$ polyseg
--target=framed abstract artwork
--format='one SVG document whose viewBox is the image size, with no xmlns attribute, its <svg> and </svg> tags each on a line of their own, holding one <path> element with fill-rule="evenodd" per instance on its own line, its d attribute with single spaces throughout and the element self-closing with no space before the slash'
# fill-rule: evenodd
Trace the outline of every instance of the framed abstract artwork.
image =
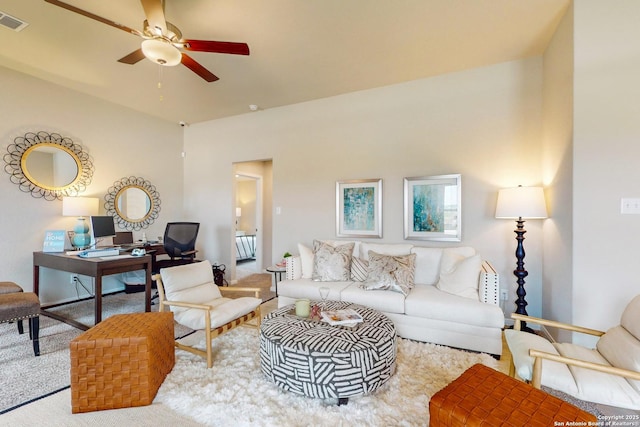
<svg viewBox="0 0 640 427">
<path fill-rule="evenodd" d="M 456 174 L 446 175 L 406 178 L 404 180 L 404 238 L 416 240 L 452 241 L 461 241 L 461 174 Z"/>
<path fill-rule="evenodd" d="M 356 180 L 340 181 L 336 183 L 336 233 L 338 237 L 382 237 L 382 179 L 370 179 L 366 180 Z"/>
</svg>

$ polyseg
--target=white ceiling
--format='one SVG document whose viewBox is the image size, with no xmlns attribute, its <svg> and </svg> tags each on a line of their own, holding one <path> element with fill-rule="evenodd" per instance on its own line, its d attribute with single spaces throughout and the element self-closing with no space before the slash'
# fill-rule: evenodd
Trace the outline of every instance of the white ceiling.
<svg viewBox="0 0 640 427">
<path fill-rule="evenodd" d="M 0 26 L 0 65 L 170 121 L 193 123 L 249 112 L 250 103 L 265 109 L 297 103 L 541 54 L 571 0 L 165 0 L 165 18 L 178 27 L 187 39 L 247 42 L 251 51 L 250 56 L 192 52 L 188 54 L 220 78 L 217 82 L 207 83 L 184 66 L 161 67 L 145 59 L 131 66 L 116 61 L 139 47 L 141 39 L 118 29 L 39 0 L 0 0 L 0 11 L 28 22 L 29 26 L 18 32 Z M 69 4 L 141 31 L 144 13 L 139 0 L 64 0 Z"/>
</svg>

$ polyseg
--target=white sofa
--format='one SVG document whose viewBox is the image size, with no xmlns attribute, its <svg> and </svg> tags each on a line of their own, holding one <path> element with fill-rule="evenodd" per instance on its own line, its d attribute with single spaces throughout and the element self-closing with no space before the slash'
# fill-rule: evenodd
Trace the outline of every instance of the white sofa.
<svg viewBox="0 0 640 427">
<path fill-rule="evenodd" d="M 287 258 L 286 279 L 278 283 L 278 307 L 293 304 L 299 298 L 319 299 L 319 287 L 328 287 L 330 291 L 328 299 L 346 301 L 366 306 L 383 312 L 394 322 L 399 335 L 405 338 L 491 354 L 499 358 L 502 352 L 502 329 L 504 325 L 504 315 L 499 305 L 499 276 L 489 263 L 480 259 L 472 247 L 456 247 L 444 248 L 415 246 L 411 244 L 383 244 L 355 241 L 352 257 L 367 261 L 370 251 L 380 254 L 396 256 L 415 254 L 415 284 L 405 297 L 403 293 L 390 290 L 364 290 L 363 283 L 355 280 L 333 281 L 313 281 L 314 255 L 313 250 L 303 244 L 297 245 L 301 254 Z M 343 241 L 322 241 L 336 246 L 349 242 Z"/>
</svg>

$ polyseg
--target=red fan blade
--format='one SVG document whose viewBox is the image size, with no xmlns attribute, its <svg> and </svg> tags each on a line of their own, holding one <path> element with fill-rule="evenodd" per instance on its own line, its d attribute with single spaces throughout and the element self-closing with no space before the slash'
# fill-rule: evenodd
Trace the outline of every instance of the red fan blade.
<svg viewBox="0 0 640 427">
<path fill-rule="evenodd" d="M 205 68 L 200 64 L 184 53 L 182 53 L 182 64 L 184 65 L 202 78 L 208 82 L 214 82 L 220 79 Z"/>
<path fill-rule="evenodd" d="M 118 62 L 119 62 L 132 65 L 135 64 L 146 57 L 144 55 L 141 49 L 137 49 L 137 50 L 129 54 L 118 60 Z"/>
<path fill-rule="evenodd" d="M 220 53 L 242 55 L 249 55 L 249 48 L 246 43 L 226 42 L 217 41 L 195 40 L 184 40 L 184 49 L 190 51 L 196 51 L 216 53 Z"/>
<path fill-rule="evenodd" d="M 142 36 L 141 32 L 110 20 L 103 18 L 99 16 L 66 3 L 56 0 L 44 0 L 49 3 L 63 8 L 95 20 L 111 26 L 138 36 Z"/>
<path fill-rule="evenodd" d="M 162 36 L 167 34 L 167 28 L 165 16 L 163 8 L 162 0 L 140 0 L 145 13 L 149 27 L 154 28 L 160 28 Z"/>
</svg>

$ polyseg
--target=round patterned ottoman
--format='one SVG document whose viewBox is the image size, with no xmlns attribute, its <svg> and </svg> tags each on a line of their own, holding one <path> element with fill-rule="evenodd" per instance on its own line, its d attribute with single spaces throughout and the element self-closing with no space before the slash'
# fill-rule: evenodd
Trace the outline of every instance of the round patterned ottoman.
<svg viewBox="0 0 640 427">
<path fill-rule="evenodd" d="M 368 394 L 376 390 L 390 379 L 395 371 L 396 354 L 397 350 L 395 325 L 387 316 L 375 310 L 351 303 L 329 301 L 325 303 L 327 309 L 334 309 L 352 308 L 363 317 L 363 322 L 352 327 L 342 326 L 332 326 L 325 322 L 302 318 L 295 316 L 293 305 L 282 308 L 267 315 L 262 321 L 260 329 L 260 348 L 261 368 L 266 377 L 283 389 L 298 394 L 315 398 L 338 398 L 340 404 L 345 403 L 349 397 Z"/>
</svg>

